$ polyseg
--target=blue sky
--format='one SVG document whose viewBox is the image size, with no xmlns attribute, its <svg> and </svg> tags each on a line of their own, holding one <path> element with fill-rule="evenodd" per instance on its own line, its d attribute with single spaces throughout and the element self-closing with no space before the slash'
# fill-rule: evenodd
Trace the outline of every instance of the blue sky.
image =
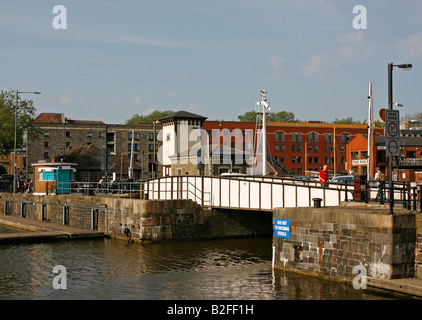
<svg viewBox="0 0 422 320">
<path fill-rule="evenodd" d="M 210 120 L 237 120 L 237 115 L 253 110 L 255 103 L 260 100 L 260 90 L 266 89 L 273 113 L 283 110 L 293 112 L 298 119 L 330 121 L 351 116 L 357 120 L 366 120 L 368 112 L 368 84 L 373 82 L 374 113 L 377 118 L 379 109 L 387 106 L 387 63 L 412 63 L 414 67 L 410 72 L 394 68 L 394 101 L 404 105 L 400 115 L 421 112 L 422 84 L 422 2 L 417 0 L 374 0 L 370 1 L 338 0 L 210 0 L 206 1 L 180 0 L 86 0 L 38 0 L 0 1 L 0 55 L 1 67 L 0 86 L 1 90 L 42 91 L 40 96 L 22 95 L 22 98 L 33 99 L 38 112 L 62 112 L 70 118 L 85 120 L 101 120 L 107 123 L 123 123 L 135 114 L 146 114 L 153 110 L 184 110 L 204 115 Z M 65 5 L 67 16 L 67 30 L 57 30 L 51 25 L 57 14 L 52 12 L 55 5 Z M 355 5 L 364 5 L 367 11 L 367 29 L 356 30 L 353 26 Z"/>
</svg>

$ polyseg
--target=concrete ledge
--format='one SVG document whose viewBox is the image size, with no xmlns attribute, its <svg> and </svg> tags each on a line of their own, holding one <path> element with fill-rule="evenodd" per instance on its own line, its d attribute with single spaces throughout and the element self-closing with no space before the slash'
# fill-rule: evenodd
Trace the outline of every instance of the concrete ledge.
<svg viewBox="0 0 422 320">
<path fill-rule="evenodd" d="M 75 239 L 98 238 L 104 238 L 104 232 L 82 229 L 46 222 L 36 220 L 27 218 L 22 218 L 14 216 L 0 215 L 0 224 L 1 224 L 20 229 L 33 231 L 34 232 L 10 233 L 0 234 L 0 242 L 8 242 L 37 241 Z"/>
<path fill-rule="evenodd" d="M 397 279 L 388 280 L 375 278 L 371 277 L 367 277 L 367 286 L 370 287 L 381 289 L 398 293 L 403 294 L 410 295 L 422 298 L 422 280 L 413 278 Z"/>
</svg>

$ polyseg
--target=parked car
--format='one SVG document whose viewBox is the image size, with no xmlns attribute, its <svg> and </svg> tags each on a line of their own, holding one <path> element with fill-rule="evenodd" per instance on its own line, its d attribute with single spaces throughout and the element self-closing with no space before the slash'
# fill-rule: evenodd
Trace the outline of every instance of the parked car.
<svg viewBox="0 0 422 320">
<path fill-rule="evenodd" d="M 342 176 L 337 176 L 333 177 L 330 181 L 330 183 L 345 183 L 352 184 L 354 182 L 355 176 L 351 175 L 346 175 Z"/>
</svg>

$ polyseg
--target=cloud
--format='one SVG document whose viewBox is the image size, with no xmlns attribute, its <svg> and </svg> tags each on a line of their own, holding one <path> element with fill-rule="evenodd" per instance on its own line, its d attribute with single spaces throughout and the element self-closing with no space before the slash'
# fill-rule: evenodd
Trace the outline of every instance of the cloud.
<svg viewBox="0 0 422 320">
<path fill-rule="evenodd" d="M 64 92 L 59 98 L 60 103 L 63 104 L 67 105 L 68 104 L 74 103 L 75 101 L 74 99 L 70 97 L 70 93 L 68 92 Z"/>
<path fill-rule="evenodd" d="M 418 33 L 420 34 L 414 34 L 407 36 L 409 37 L 398 39 L 397 42 L 396 49 L 404 55 L 411 58 L 421 58 L 422 56 L 422 33 Z"/>
<path fill-rule="evenodd" d="M 313 75 L 321 72 L 329 59 L 328 54 L 323 53 L 325 54 L 318 54 L 312 55 L 306 64 L 302 71 L 304 75 Z"/>
<path fill-rule="evenodd" d="M 71 96 L 70 92 L 66 91 L 67 92 L 63 92 L 59 97 L 59 100 L 61 104 L 65 105 L 72 104 L 76 102 L 77 102 L 80 104 L 86 104 L 87 102 L 87 100 L 81 98 L 76 100 L 73 98 Z"/>
<path fill-rule="evenodd" d="M 358 31 L 358 32 L 343 34 L 337 34 L 337 42 L 340 46 L 336 52 L 338 59 L 348 59 L 366 57 L 372 57 L 380 47 L 380 45 L 376 43 L 369 44 L 365 43 L 364 35 L 364 31 Z"/>
<path fill-rule="evenodd" d="M 277 69 L 281 69 L 284 67 L 286 60 L 282 57 L 281 57 L 276 54 L 274 54 L 272 55 L 266 59 L 266 62 L 272 66 L 273 68 Z"/>
</svg>

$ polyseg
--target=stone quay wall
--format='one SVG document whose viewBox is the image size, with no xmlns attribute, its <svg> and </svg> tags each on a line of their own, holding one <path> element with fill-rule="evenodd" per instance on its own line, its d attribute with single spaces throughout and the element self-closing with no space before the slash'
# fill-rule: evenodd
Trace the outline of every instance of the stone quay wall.
<svg viewBox="0 0 422 320">
<path fill-rule="evenodd" d="M 151 241 L 226 238 L 233 237 L 272 236 L 272 213 L 251 211 L 211 209 L 201 207 L 191 200 L 148 200 L 108 197 L 98 197 L 75 195 L 51 195 L 37 196 L 29 194 L 0 194 L 0 212 L 32 219 L 41 220 L 61 224 L 87 229 L 102 231 L 108 236 L 137 241 L 152 240 Z"/>
<path fill-rule="evenodd" d="M 367 276 L 383 279 L 410 278 L 415 276 L 418 265 L 415 259 L 416 248 L 422 249 L 421 245 L 417 243 L 416 220 L 418 214 L 407 211 L 399 212 L 395 211 L 395 215 L 389 215 L 387 208 L 340 207 L 332 208 L 296 208 L 286 209 L 278 208 L 274 210 L 274 219 L 290 220 L 290 236 L 284 238 L 279 235 L 273 237 L 273 266 L 277 268 L 312 274 L 351 282 L 362 269 L 354 269 L 355 267 L 364 268 Z"/>
</svg>

